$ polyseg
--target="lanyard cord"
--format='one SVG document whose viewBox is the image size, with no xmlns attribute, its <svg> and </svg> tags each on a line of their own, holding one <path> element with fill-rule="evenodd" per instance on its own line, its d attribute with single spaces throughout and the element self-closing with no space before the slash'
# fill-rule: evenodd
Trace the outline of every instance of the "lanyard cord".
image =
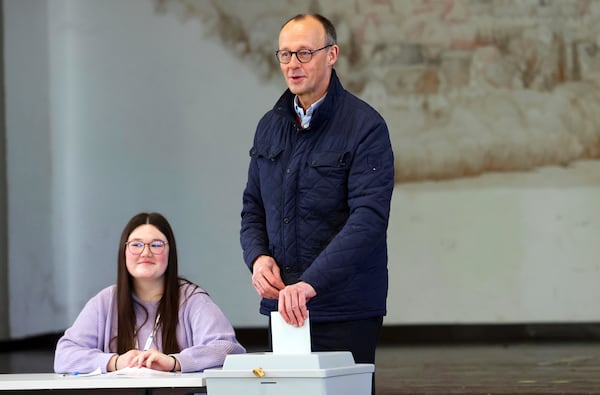
<svg viewBox="0 0 600 395">
<path fill-rule="evenodd" d="M 156 317 L 154 326 L 150 334 L 145 343 L 143 351 L 147 351 L 150 347 L 152 343 L 157 332 L 158 327 L 160 318 L 160 312 Z M 135 340 L 135 348 L 139 348 L 138 340 L 137 335 L 137 330 L 134 334 Z"/>
</svg>

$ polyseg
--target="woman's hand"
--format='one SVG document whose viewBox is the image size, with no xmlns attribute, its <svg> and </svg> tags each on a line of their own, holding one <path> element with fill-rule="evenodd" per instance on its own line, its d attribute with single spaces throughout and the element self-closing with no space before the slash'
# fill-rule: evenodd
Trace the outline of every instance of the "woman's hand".
<svg viewBox="0 0 600 395">
<path fill-rule="evenodd" d="M 180 367 L 179 363 L 175 357 L 162 353 L 155 349 L 151 349 L 147 351 L 142 351 L 134 350 L 139 353 L 134 357 L 133 357 L 129 366 L 132 367 L 145 367 L 151 369 L 163 371 L 179 371 Z M 119 358 L 119 362 L 121 362 Z"/>
<path fill-rule="evenodd" d="M 113 357 L 109 362 L 109 368 L 113 371 L 133 366 L 132 363 L 139 354 L 144 352 L 134 349 L 132 349 L 125 353 Z"/>
</svg>

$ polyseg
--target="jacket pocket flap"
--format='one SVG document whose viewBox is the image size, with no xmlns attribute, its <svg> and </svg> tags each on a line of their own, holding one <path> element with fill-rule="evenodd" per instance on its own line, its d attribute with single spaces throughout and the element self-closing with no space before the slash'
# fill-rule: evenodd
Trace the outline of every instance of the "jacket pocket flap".
<svg viewBox="0 0 600 395">
<path fill-rule="evenodd" d="M 250 149 L 249 153 L 251 157 L 259 157 L 266 158 L 271 160 L 275 160 L 283 151 L 283 147 L 274 147 L 266 145 L 255 145 Z"/>
<path fill-rule="evenodd" d="M 309 159 L 309 165 L 312 167 L 345 167 L 346 163 L 345 156 L 346 158 L 346 153 L 341 152 L 325 151 L 319 152 L 314 152 Z"/>
</svg>

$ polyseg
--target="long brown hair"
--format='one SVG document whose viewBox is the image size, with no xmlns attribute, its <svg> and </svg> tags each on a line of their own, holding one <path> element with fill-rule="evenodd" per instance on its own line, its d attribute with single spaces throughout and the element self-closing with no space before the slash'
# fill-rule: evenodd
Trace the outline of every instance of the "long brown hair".
<svg viewBox="0 0 600 395">
<path fill-rule="evenodd" d="M 161 316 L 158 324 L 162 332 L 162 352 L 166 354 L 176 353 L 180 351 L 180 347 L 177 341 L 176 332 L 178 318 L 180 295 L 180 279 L 178 273 L 178 264 L 176 243 L 173 231 L 168 221 L 162 214 L 154 212 L 147 213 L 143 212 L 136 215 L 131 218 L 123 230 L 121 235 L 118 252 L 117 287 L 117 307 L 118 311 L 117 334 L 116 338 L 117 346 L 116 352 L 121 354 L 135 348 L 136 343 L 135 334 L 137 330 L 135 326 L 136 321 L 133 296 L 133 279 L 126 266 L 125 253 L 126 243 L 131 233 L 140 225 L 149 224 L 154 226 L 165 235 L 169 248 L 168 264 L 164 276 L 164 293 L 160 300 L 157 313 Z M 148 314 L 146 310 L 146 320 L 148 320 Z"/>
</svg>

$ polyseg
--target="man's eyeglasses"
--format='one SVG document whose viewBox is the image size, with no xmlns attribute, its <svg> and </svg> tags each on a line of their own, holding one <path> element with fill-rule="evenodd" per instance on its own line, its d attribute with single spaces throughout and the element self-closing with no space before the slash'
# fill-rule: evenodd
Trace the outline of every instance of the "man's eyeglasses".
<svg viewBox="0 0 600 395">
<path fill-rule="evenodd" d="M 148 243 L 145 243 L 141 241 L 136 240 L 125 243 L 129 252 L 134 255 L 140 255 L 143 251 L 146 245 L 148 246 L 151 253 L 155 255 L 158 255 L 163 253 L 166 245 L 169 244 L 165 241 L 159 240 L 154 240 Z"/>
<path fill-rule="evenodd" d="M 300 63 L 305 63 L 310 62 L 314 53 L 315 53 L 333 46 L 333 44 L 329 44 L 321 48 L 313 50 L 303 49 L 298 51 L 278 50 L 275 53 L 278 60 L 281 64 L 286 64 L 290 63 L 293 55 L 295 54 L 297 58 Z"/>
</svg>

